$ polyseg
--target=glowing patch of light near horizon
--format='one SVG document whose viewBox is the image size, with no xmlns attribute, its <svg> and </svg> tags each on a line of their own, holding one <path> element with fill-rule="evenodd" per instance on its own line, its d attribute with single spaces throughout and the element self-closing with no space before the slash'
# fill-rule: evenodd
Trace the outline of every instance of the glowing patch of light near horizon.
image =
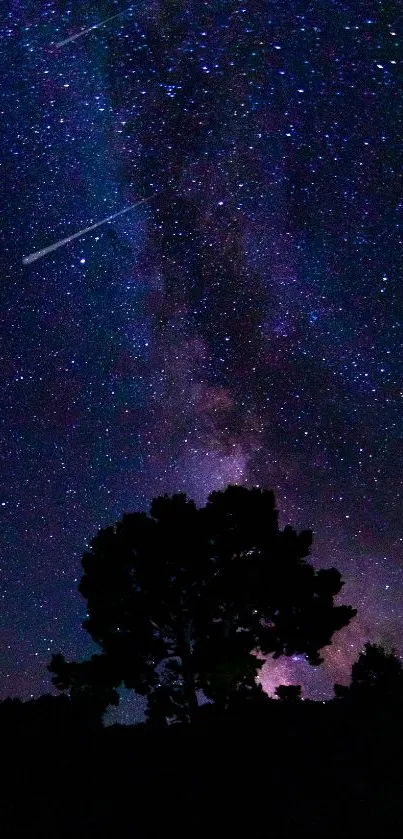
<svg viewBox="0 0 403 839">
<path fill-rule="evenodd" d="M 259 674 L 258 682 L 262 684 L 263 690 L 273 697 L 275 689 L 280 685 L 289 685 L 295 683 L 292 673 L 292 662 L 286 658 L 275 659 L 268 657 Z"/>
</svg>

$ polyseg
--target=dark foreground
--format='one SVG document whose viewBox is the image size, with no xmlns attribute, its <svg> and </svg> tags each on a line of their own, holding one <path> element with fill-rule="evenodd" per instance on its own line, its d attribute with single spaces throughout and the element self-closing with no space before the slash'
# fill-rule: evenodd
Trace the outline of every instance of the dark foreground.
<svg viewBox="0 0 403 839">
<path fill-rule="evenodd" d="M 193 727 L 176 725 L 162 731 L 150 730 L 146 726 L 109 728 L 90 732 L 47 720 L 46 724 L 15 724 L 0 718 L 2 737 L 2 763 L 7 776 L 2 786 L 0 835 L 6 839 L 10 837 L 119 837 L 255 837 L 403 837 L 402 714 L 383 708 L 363 709 L 344 707 L 343 703 L 300 703 L 296 709 L 271 701 L 267 708 L 219 721 L 208 714 Z"/>
</svg>

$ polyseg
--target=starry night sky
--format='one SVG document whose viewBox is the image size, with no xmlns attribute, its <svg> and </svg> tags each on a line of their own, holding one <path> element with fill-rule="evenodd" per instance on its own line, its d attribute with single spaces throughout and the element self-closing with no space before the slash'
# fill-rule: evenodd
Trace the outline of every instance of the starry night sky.
<svg viewBox="0 0 403 839">
<path fill-rule="evenodd" d="M 86 602 L 76 593 L 86 541 L 126 511 L 147 507 L 153 495 L 183 491 L 202 504 L 209 492 L 235 482 L 275 489 L 281 523 L 315 530 L 313 560 L 318 567 L 338 566 L 347 581 L 341 599 L 359 609 L 359 616 L 335 638 L 321 669 L 287 658 L 265 668 L 262 681 L 269 690 L 281 682 L 302 682 L 307 696 L 324 698 L 335 680 L 345 681 L 365 639 L 402 648 L 403 531 L 402 522 L 402 310 L 400 218 L 402 99 L 399 89 L 403 16 L 400 3 L 371 0 L 211 0 L 141 0 L 130 6 L 121 2 L 48 2 L 9 0 L 2 40 L 5 207 L 0 295 L 2 404 L 1 695 L 36 696 L 50 688 L 46 665 L 53 651 L 74 659 L 94 650 L 81 627 Z M 151 200 L 26 266 L 21 259 L 145 198 Z M 61 47 L 56 43 L 119 12 L 125 13 Z"/>
</svg>

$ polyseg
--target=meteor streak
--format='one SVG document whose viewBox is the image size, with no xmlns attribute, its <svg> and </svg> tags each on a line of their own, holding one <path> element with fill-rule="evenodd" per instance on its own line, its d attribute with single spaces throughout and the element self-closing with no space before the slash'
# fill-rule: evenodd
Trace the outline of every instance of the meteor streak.
<svg viewBox="0 0 403 839">
<path fill-rule="evenodd" d="M 70 242 L 97 228 L 106 223 L 109 222 L 146 202 L 150 201 L 155 196 L 150 196 L 150 197 L 142 199 L 134 204 L 107 217 L 81 230 L 46 247 L 27 256 L 22 258 L 22 263 L 24 266 L 30 264 Z"/>
<path fill-rule="evenodd" d="M 117 13 L 98 23 L 79 32 L 74 35 L 67 38 L 57 43 L 56 42 L 56 47 L 61 47 L 98 28 L 104 25 L 111 20 L 123 15 L 132 9 L 132 5 L 125 10 L 119 13 Z"/>
</svg>

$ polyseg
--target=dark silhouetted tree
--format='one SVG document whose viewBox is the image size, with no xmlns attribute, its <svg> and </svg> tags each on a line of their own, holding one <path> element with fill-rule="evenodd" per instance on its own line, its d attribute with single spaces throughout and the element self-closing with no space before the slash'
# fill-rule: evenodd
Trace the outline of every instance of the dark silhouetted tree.
<svg viewBox="0 0 403 839">
<path fill-rule="evenodd" d="M 301 685 L 279 685 L 275 690 L 275 694 L 281 702 L 294 703 L 302 701 L 302 690 Z"/>
<path fill-rule="evenodd" d="M 110 704 L 119 705 L 119 695 L 115 687 L 120 684 L 120 678 L 115 673 L 112 660 L 105 655 L 94 655 L 88 661 L 68 663 L 62 654 L 57 654 L 52 656 L 48 669 L 53 675 L 52 683 L 60 690 L 68 693 L 77 718 L 84 722 L 102 723 L 103 715 Z"/>
<path fill-rule="evenodd" d="M 321 662 L 319 650 L 330 642 L 334 632 L 347 624 L 356 613 L 351 607 L 333 605 L 343 583 L 336 569 L 316 571 L 307 561 L 312 540 L 311 532 L 296 533 L 290 526 L 280 531 L 274 495 L 271 491 L 230 486 L 225 491 L 212 493 L 205 507 L 199 509 L 182 494 L 154 499 L 149 513 L 127 514 L 114 526 L 101 530 L 82 559 L 84 574 L 78 589 L 87 600 L 88 616 L 83 625 L 102 649 L 103 679 L 115 688 L 120 682 L 148 697 L 153 720 L 192 718 L 198 707 L 197 693 L 201 688 L 207 697 L 226 708 L 234 696 L 250 697 L 259 692 L 255 679 L 266 655 L 304 653 L 312 664 Z M 52 669 L 65 689 L 76 677 L 81 665 L 67 665 L 63 659 L 53 660 Z M 84 672 L 84 683 L 91 681 L 94 669 Z"/>
<path fill-rule="evenodd" d="M 23 739 L 27 734 L 48 735 L 69 735 L 75 733 L 79 730 L 102 726 L 102 714 L 99 707 L 91 703 L 78 702 L 66 695 L 55 696 L 50 694 L 45 694 L 39 697 L 24 702 L 16 699 L 7 699 L 0 703 L 0 730 L 3 737 L 12 733 Z"/>
<path fill-rule="evenodd" d="M 383 647 L 376 644 L 367 643 L 356 662 L 352 666 L 351 682 L 349 686 L 334 684 L 335 697 L 365 703 L 370 702 L 382 702 L 403 703 L 403 668 L 402 663 L 394 650 L 387 652 Z"/>
</svg>

